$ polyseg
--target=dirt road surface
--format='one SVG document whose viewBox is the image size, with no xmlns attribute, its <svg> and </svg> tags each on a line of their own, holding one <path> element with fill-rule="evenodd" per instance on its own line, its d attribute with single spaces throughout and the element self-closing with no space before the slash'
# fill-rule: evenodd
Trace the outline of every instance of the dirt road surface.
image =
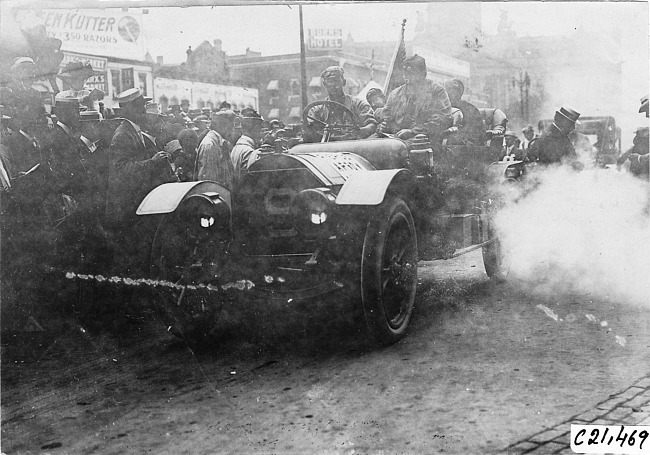
<svg viewBox="0 0 650 455">
<path fill-rule="evenodd" d="M 489 282 L 478 251 L 454 260 L 421 263 L 415 313 L 408 337 L 388 348 L 375 348 L 342 302 L 269 303 L 256 301 L 225 309 L 219 323 L 220 335 L 214 345 L 195 351 L 168 333 L 155 317 L 99 319 L 91 330 L 70 316 L 58 330 L 48 329 L 52 321 L 38 321 L 46 331 L 2 335 L 2 452 L 8 454 L 116 454 L 135 453 L 176 454 L 355 454 L 502 453 L 507 446 L 589 409 L 650 371 L 650 310 L 601 296 L 557 292 L 550 296 L 535 293 L 533 284 L 513 278 L 503 285 Z"/>
</svg>

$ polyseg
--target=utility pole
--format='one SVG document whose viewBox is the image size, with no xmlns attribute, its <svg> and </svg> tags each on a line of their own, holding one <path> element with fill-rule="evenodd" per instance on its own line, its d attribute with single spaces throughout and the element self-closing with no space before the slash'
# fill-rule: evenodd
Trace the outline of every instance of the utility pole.
<svg viewBox="0 0 650 455">
<path fill-rule="evenodd" d="M 520 68 L 519 73 L 517 78 L 513 78 L 512 83 L 513 88 L 518 86 L 520 91 L 520 101 L 521 117 L 524 122 L 528 124 L 529 118 L 529 100 L 530 78 L 526 71 L 524 74 Z"/>
<path fill-rule="evenodd" d="M 303 112 L 308 103 L 307 88 L 306 61 L 305 46 L 304 33 L 302 4 L 300 4 L 299 7 L 300 36 L 300 55 L 301 77 L 302 108 Z"/>
</svg>

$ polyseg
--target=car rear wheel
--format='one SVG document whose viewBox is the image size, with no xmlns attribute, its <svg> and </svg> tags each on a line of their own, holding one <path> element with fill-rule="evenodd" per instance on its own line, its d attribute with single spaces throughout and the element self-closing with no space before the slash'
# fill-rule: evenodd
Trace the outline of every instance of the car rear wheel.
<svg viewBox="0 0 650 455">
<path fill-rule="evenodd" d="M 414 222 L 409 208 L 401 199 L 391 198 L 381 204 L 368 223 L 364 239 L 361 263 L 361 291 L 364 314 L 367 326 L 376 340 L 383 345 L 390 345 L 401 339 L 405 334 L 411 318 L 416 293 L 417 279 L 417 243 Z"/>
<path fill-rule="evenodd" d="M 482 248 L 482 254 L 485 270 L 489 278 L 497 282 L 503 282 L 506 280 L 510 270 L 510 262 L 501 242 L 492 224 L 493 223 L 488 214 L 487 219 L 488 226 L 487 230 L 488 234 L 488 238 L 492 240 L 492 242 Z"/>
</svg>

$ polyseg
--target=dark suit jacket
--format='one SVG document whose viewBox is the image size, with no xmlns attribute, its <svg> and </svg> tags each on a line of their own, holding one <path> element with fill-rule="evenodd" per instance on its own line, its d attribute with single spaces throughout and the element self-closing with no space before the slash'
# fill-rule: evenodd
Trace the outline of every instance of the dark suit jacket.
<svg viewBox="0 0 650 455">
<path fill-rule="evenodd" d="M 137 125 L 128 120 L 124 120 L 114 132 L 109 149 L 109 175 L 106 214 L 108 220 L 118 223 L 135 218 L 135 212 L 142 199 L 154 188 L 162 183 L 171 181 L 171 169 L 168 163 L 164 161 L 155 162 L 152 157 L 158 151 L 154 144 L 144 138 Z"/>
<path fill-rule="evenodd" d="M 567 135 L 558 128 L 555 124 L 551 124 L 543 133 L 542 136 L 531 145 L 528 153 L 528 157 L 531 162 L 536 161 L 542 164 L 546 164 L 561 163 L 563 159 L 575 160 L 577 155 L 571 142 Z"/>
</svg>

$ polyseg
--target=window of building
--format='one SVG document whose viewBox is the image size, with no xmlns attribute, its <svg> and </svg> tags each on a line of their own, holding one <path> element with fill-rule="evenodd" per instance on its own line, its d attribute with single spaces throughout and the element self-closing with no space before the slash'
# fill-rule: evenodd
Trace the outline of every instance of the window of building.
<svg viewBox="0 0 650 455">
<path fill-rule="evenodd" d="M 295 78 L 292 78 L 290 82 L 290 95 L 293 96 L 300 96 L 301 94 L 301 86 L 299 80 Z"/>
<path fill-rule="evenodd" d="M 148 95 L 147 77 L 146 73 L 138 73 L 138 77 L 139 85 L 138 87 L 144 96 Z"/>
<path fill-rule="evenodd" d="M 167 97 L 163 95 L 159 99 L 159 103 L 161 110 L 162 113 L 166 113 L 168 109 L 169 105 L 169 101 Z"/>
<path fill-rule="evenodd" d="M 135 87 L 134 74 L 134 68 L 123 68 L 121 71 L 121 89 L 124 91 Z"/>
<path fill-rule="evenodd" d="M 289 114 L 289 118 L 292 119 L 300 119 L 301 117 L 301 108 L 296 106 L 295 106 L 293 107 L 292 107 Z"/>
<path fill-rule="evenodd" d="M 268 114 L 269 119 L 278 119 L 279 117 L 279 110 L 278 108 L 274 108 L 270 110 L 269 115 Z"/>
<path fill-rule="evenodd" d="M 120 70 L 116 69 L 112 69 L 110 70 L 111 78 L 111 83 L 113 99 L 116 99 L 118 95 L 122 92 L 121 85 L 121 74 Z"/>
</svg>

